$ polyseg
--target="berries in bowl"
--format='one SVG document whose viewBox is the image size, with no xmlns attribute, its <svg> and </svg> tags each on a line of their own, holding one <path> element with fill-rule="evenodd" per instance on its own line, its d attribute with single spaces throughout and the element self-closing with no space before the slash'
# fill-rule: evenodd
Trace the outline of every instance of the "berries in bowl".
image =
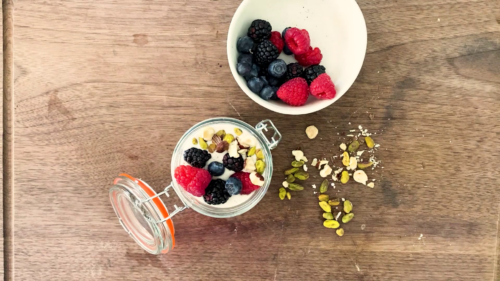
<svg viewBox="0 0 500 281">
<path fill-rule="evenodd" d="M 233 75 L 240 88 L 254 101 L 275 112 L 295 115 L 312 113 L 329 106 L 341 97 L 354 82 L 362 66 L 366 49 L 366 28 L 362 13 L 354 0 L 336 1 L 300 1 L 296 0 L 282 1 L 244 0 L 235 13 L 228 32 L 227 50 L 230 67 Z M 320 81 L 312 83 L 321 76 Z"/>
</svg>

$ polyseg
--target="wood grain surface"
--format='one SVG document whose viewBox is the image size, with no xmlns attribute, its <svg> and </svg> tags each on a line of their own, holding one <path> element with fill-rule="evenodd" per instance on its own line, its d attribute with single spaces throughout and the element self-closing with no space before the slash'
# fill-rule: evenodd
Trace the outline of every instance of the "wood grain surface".
<svg viewBox="0 0 500 281">
<path fill-rule="evenodd" d="M 240 1 L 175 0 L 67 1 L 17 0 L 15 9 L 15 98 L 16 102 L 15 171 L 15 280 L 499 280 L 500 170 L 497 166 L 500 142 L 500 29 L 491 0 L 431 0 L 409 1 L 387 0 L 357 0 L 365 16 L 369 35 L 366 59 L 359 77 L 347 94 L 327 109 L 307 116 L 282 116 L 254 104 L 238 87 L 231 76 L 226 57 L 226 38 L 230 20 Z M 159 190 L 170 182 L 170 158 L 177 141 L 190 126 L 203 119 L 229 115 L 253 125 L 265 118 L 272 119 L 283 135 L 283 141 L 273 152 L 276 176 L 265 198 L 248 213 L 232 219 L 215 219 L 187 210 L 175 217 L 177 245 L 172 254 L 157 256 L 146 254 L 122 230 L 109 203 L 108 190 L 115 176 L 123 171 L 141 178 Z M 382 145 L 378 155 L 384 165 L 376 175 L 380 180 L 373 190 L 352 183 L 330 192 L 351 199 L 356 208 L 356 217 L 346 228 L 346 235 L 340 239 L 332 230 L 324 228 L 312 186 L 320 182 L 318 175 L 309 179 L 304 192 L 294 193 L 291 201 L 279 201 L 278 196 L 282 173 L 291 161 L 291 149 L 301 146 L 309 158 L 333 155 L 341 139 L 336 135 L 360 125 L 377 133 L 376 141 Z M 315 141 L 309 141 L 304 134 L 305 127 L 313 123 L 321 133 Z"/>
</svg>

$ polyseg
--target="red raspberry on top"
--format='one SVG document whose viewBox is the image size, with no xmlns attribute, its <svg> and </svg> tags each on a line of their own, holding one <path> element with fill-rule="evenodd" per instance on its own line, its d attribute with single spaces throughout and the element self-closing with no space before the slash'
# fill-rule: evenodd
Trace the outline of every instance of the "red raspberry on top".
<svg viewBox="0 0 500 281">
<path fill-rule="evenodd" d="M 311 46 L 308 51 L 305 53 L 301 55 L 295 55 L 295 59 L 297 60 L 299 64 L 305 67 L 311 66 L 312 65 L 316 65 L 320 64 L 323 57 L 323 56 L 320 49 L 318 48 L 314 48 L 314 50 Z"/>
<path fill-rule="evenodd" d="M 282 52 L 284 47 L 284 43 L 281 37 L 281 33 L 276 31 L 273 31 L 269 40 L 278 48 L 280 54 Z"/>
<path fill-rule="evenodd" d="M 285 34 L 285 40 L 288 47 L 295 55 L 300 55 L 305 53 L 309 50 L 310 46 L 310 40 L 309 33 L 305 30 L 301 30 L 297 28 L 289 28 Z"/>
<path fill-rule="evenodd" d="M 335 97 L 336 93 L 335 86 L 330 77 L 328 74 L 325 73 L 320 75 L 315 79 L 314 79 L 310 86 L 310 90 L 312 95 L 319 99 L 332 99 Z"/>
<path fill-rule="evenodd" d="M 185 165 L 181 165 L 176 168 L 174 172 L 174 176 L 177 182 L 188 192 L 195 196 L 199 197 L 205 195 L 205 190 L 209 184 L 212 178 L 209 172 L 206 170 Z"/>
<path fill-rule="evenodd" d="M 240 194 L 249 194 L 256 190 L 260 188 L 259 186 L 253 184 L 250 179 L 250 173 L 242 172 L 238 172 L 236 173 L 235 173 L 231 176 L 240 180 L 242 184 L 242 189 Z"/>
<path fill-rule="evenodd" d="M 290 80 L 283 84 L 278 90 L 277 95 L 281 100 L 288 104 L 292 106 L 301 106 L 305 104 L 308 98 L 309 94 L 308 83 L 304 78 L 299 77 Z"/>
</svg>

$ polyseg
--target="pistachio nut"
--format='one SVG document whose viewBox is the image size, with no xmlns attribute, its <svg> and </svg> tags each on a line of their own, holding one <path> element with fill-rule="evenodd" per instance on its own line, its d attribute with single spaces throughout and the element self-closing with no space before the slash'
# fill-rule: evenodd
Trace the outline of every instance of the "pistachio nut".
<svg viewBox="0 0 500 281">
<path fill-rule="evenodd" d="M 319 205 L 323 210 L 324 211 L 330 213 L 331 213 L 331 206 L 327 204 L 329 203 L 322 201 L 318 203 L 320 204 Z"/>
<path fill-rule="evenodd" d="M 256 152 L 256 147 L 251 147 L 248 151 L 247 156 L 248 154 L 248 158 L 249 157 L 253 156 Z"/>
<path fill-rule="evenodd" d="M 328 203 L 330 206 L 338 206 L 340 204 L 340 200 L 337 198 L 331 200 L 329 200 Z"/>
<path fill-rule="evenodd" d="M 225 141 L 230 144 L 233 142 L 235 138 L 234 137 L 232 134 L 226 134 L 223 139 L 223 141 Z"/>
<path fill-rule="evenodd" d="M 199 139 L 199 144 L 201 149 L 206 150 L 208 147 L 207 143 L 205 141 L 201 136 Z"/>
<path fill-rule="evenodd" d="M 347 223 L 351 221 L 353 219 L 354 215 L 354 213 L 351 213 L 347 214 L 342 217 L 342 221 L 343 223 Z"/>
<path fill-rule="evenodd" d="M 303 180 L 307 180 L 309 178 L 309 174 L 307 172 L 299 171 L 295 173 L 294 172 L 294 176 L 296 179 Z"/>
<path fill-rule="evenodd" d="M 300 160 L 302 161 L 296 161 L 296 160 L 292 162 L 291 165 L 293 167 L 298 167 L 296 168 L 301 167 L 304 165 L 304 161 Z"/>
<path fill-rule="evenodd" d="M 290 192 L 286 192 L 286 197 L 289 199 L 287 200 L 291 200 L 291 193 Z"/>
<path fill-rule="evenodd" d="M 329 201 L 329 195 L 322 194 L 318 196 L 319 201 L 323 201 L 325 202 Z"/>
<path fill-rule="evenodd" d="M 293 191 L 300 191 L 304 190 L 304 187 L 299 184 L 293 183 L 289 183 L 289 189 Z"/>
<path fill-rule="evenodd" d="M 257 149 L 256 152 L 256 157 L 259 159 L 263 160 L 264 158 L 264 154 L 262 150 L 261 149 Z"/>
<path fill-rule="evenodd" d="M 346 184 L 349 180 L 350 177 L 348 172 L 347 171 L 343 171 L 341 175 L 341 183 Z"/>
<path fill-rule="evenodd" d="M 215 134 L 218 136 L 222 139 L 224 139 L 224 138 L 226 134 L 225 130 L 220 130 Z"/>
<path fill-rule="evenodd" d="M 356 152 L 360 145 L 360 144 L 358 140 L 355 140 L 349 145 L 348 150 L 350 153 Z"/>
<path fill-rule="evenodd" d="M 326 228 L 330 228 L 335 229 L 339 227 L 340 225 L 337 221 L 333 220 L 325 220 L 323 224 Z"/>
<path fill-rule="evenodd" d="M 323 180 L 323 181 L 320 186 L 320 193 L 324 193 L 327 192 L 329 186 L 329 182 L 328 179 L 327 179 Z"/>
<path fill-rule="evenodd" d="M 287 170 L 283 173 L 288 176 L 289 175 L 293 174 L 298 171 L 299 171 L 299 168 L 292 168 Z"/>
<path fill-rule="evenodd" d="M 333 214 L 331 213 L 323 213 L 323 218 L 327 220 L 333 220 Z"/>
<path fill-rule="evenodd" d="M 284 200 L 285 197 L 287 192 L 286 192 L 285 188 L 280 188 L 279 191 L 279 198 L 282 200 Z"/>
<path fill-rule="evenodd" d="M 257 160 L 257 162 L 255 164 L 256 169 L 257 173 L 261 174 L 265 172 L 264 171 L 266 166 L 265 162 L 261 160 Z"/>
<path fill-rule="evenodd" d="M 374 141 L 370 136 L 366 136 L 365 139 L 366 144 L 369 148 L 373 148 L 375 145 Z"/>
<path fill-rule="evenodd" d="M 357 167 L 359 168 L 357 169 L 365 169 L 373 165 L 373 162 L 370 162 L 366 163 L 358 163 Z"/>
<path fill-rule="evenodd" d="M 211 143 L 208 147 L 208 152 L 210 153 L 214 153 L 216 149 L 216 145 L 215 143 Z"/>
<path fill-rule="evenodd" d="M 341 237 L 344 235 L 344 229 L 343 228 L 339 228 L 336 230 L 336 234 Z"/>
<path fill-rule="evenodd" d="M 195 138 L 192 139 L 192 144 L 195 145 L 199 144 L 198 143 L 198 140 Z"/>
<path fill-rule="evenodd" d="M 239 136 L 243 133 L 241 129 L 237 128 L 234 128 L 234 131 L 237 136 Z"/>
<path fill-rule="evenodd" d="M 343 154 L 343 158 L 342 161 L 343 165 L 347 167 L 348 165 L 349 167 L 350 162 L 350 158 L 348 152 L 344 152 Z"/>
<path fill-rule="evenodd" d="M 349 213 L 351 212 L 353 207 L 352 203 L 348 200 L 347 199 L 344 203 L 344 208 L 343 208 L 345 213 Z"/>
<path fill-rule="evenodd" d="M 295 177 L 291 174 L 289 176 L 288 174 L 286 181 L 289 183 L 293 183 L 295 181 Z"/>
</svg>

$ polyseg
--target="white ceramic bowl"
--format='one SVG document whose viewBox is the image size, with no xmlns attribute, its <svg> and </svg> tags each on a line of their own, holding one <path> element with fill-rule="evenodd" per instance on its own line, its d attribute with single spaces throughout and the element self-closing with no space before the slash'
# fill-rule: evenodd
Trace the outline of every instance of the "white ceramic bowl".
<svg viewBox="0 0 500 281">
<path fill-rule="evenodd" d="M 239 7 L 234 15 L 229 28 L 227 42 L 227 53 L 231 71 L 240 88 L 253 100 L 267 109 L 284 114 L 296 115 L 312 113 L 328 107 L 344 95 L 354 82 L 361 69 L 365 57 L 367 42 L 367 31 L 363 15 L 355 0 L 244 0 Z M 337 96 L 331 100 L 319 100 L 311 96 L 305 105 L 300 107 L 292 107 L 280 101 L 267 101 L 262 99 L 248 88 L 245 79 L 238 74 L 236 70 L 238 53 L 236 46 L 238 38 L 246 35 L 249 25 L 256 19 L 263 19 L 270 22 L 274 31 L 282 32 L 285 27 L 295 27 L 308 30 L 311 40 L 311 46 L 321 48 L 323 56 L 322 65 L 326 66 L 326 71 L 331 77 L 336 86 Z M 283 54 L 279 57 L 288 63 L 296 61 L 293 57 Z"/>
</svg>

